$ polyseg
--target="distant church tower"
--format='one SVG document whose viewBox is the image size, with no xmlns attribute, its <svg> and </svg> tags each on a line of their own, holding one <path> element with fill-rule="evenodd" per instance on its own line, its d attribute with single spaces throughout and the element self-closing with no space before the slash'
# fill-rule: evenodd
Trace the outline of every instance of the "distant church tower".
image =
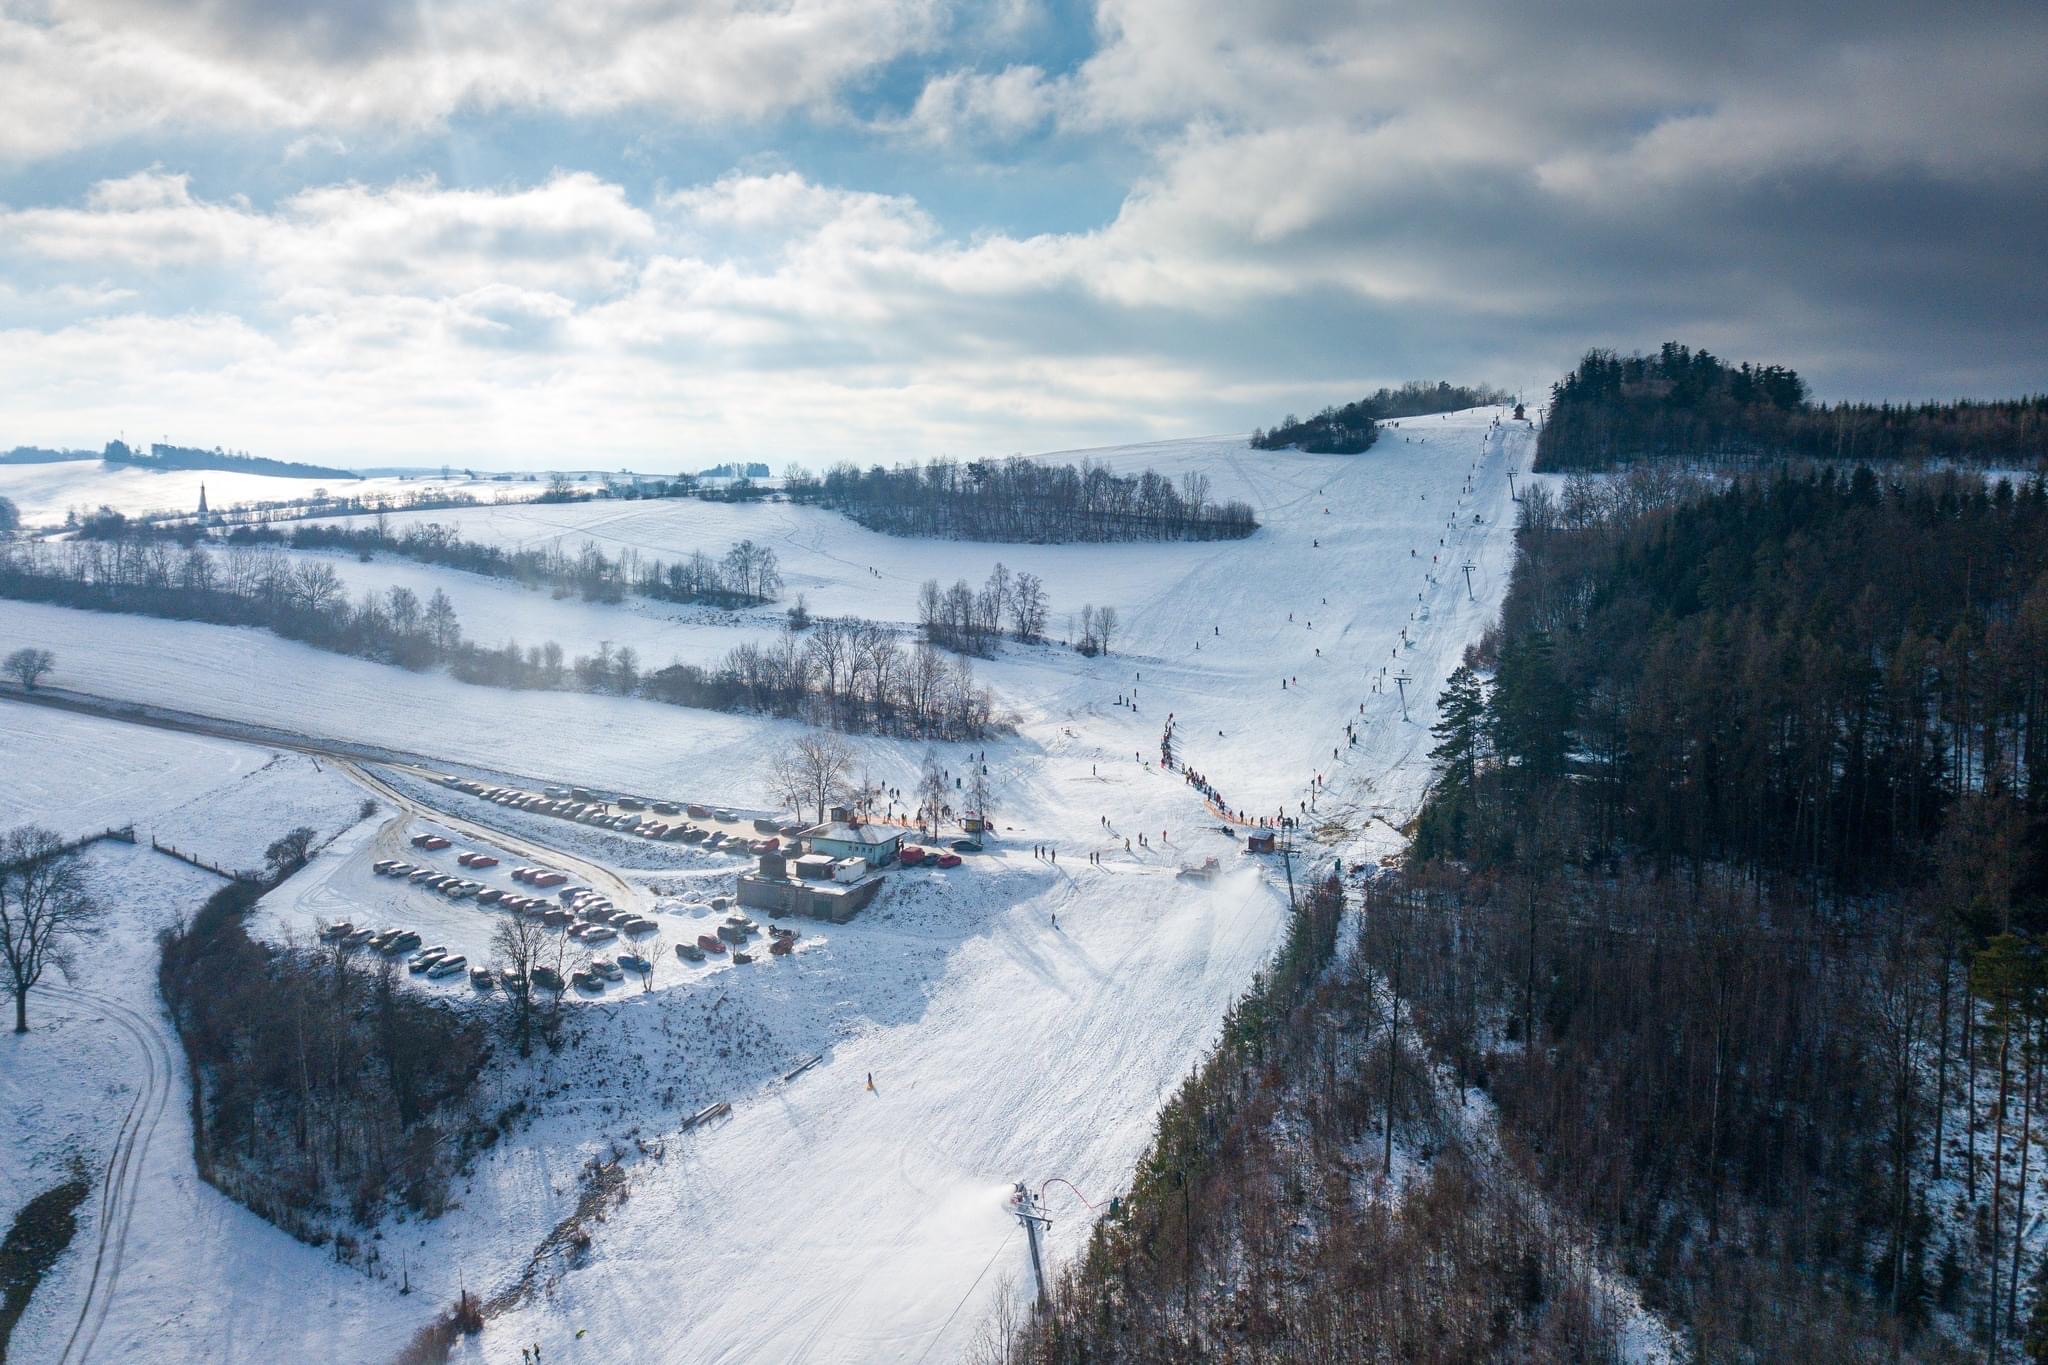
<svg viewBox="0 0 2048 1365">
<path fill-rule="evenodd" d="M 204 483 L 201 483 L 197 513 L 199 524 L 204 525 L 209 524 L 210 519 Z"/>
</svg>

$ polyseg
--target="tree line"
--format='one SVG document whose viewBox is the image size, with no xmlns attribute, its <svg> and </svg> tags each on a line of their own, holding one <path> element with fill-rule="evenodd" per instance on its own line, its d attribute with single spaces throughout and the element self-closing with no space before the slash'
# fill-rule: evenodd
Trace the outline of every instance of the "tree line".
<svg viewBox="0 0 2048 1365">
<path fill-rule="evenodd" d="M 1654 355 L 1618 355 L 1610 350 L 1590 349 L 1573 372 L 1553 386 L 1550 407 L 1538 439 L 1537 470 L 1601 469 L 1642 459 L 1675 458 L 1757 464 L 1792 457 L 1869 462 L 1947 460 L 2003 463 L 2027 468 L 2048 457 L 2048 394 L 2010 400 L 1907 404 L 1810 403 L 1805 381 L 1790 367 L 1729 363 L 1711 353 L 1666 341 Z"/>
<path fill-rule="evenodd" d="M 145 452 L 131 447 L 121 440 L 107 442 L 101 457 L 107 464 L 128 464 L 146 468 L 235 472 L 283 477 L 355 480 L 363 477 L 351 470 L 253 456 L 245 452 L 229 452 L 217 446 L 210 450 L 155 443 Z"/>
<path fill-rule="evenodd" d="M 1296 448 L 1311 454 L 1357 454 L 1369 449 L 1378 439 L 1378 421 L 1507 403 L 1513 395 L 1489 387 L 1410 381 L 1397 388 L 1384 387 L 1362 399 L 1340 406 L 1330 405 L 1304 421 L 1290 412 L 1272 430 L 1254 429 L 1249 442 L 1255 448 L 1269 450 Z"/>
<path fill-rule="evenodd" d="M 595 653 L 570 658 L 558 643 L 487 646 L 466 639 L 451 600 L 438 588 L 425 601 L 405 586 L 350 597 L 333 564 L 294 558 L 267 546 L 232 544 L 223 552 L 160 538 L 8 545 L 0 551 L 0 596 L 72 607 L 267 629 L 313 647 L 413 669 L 444 667 L 459 681 L 494 687 L 598 692 L 708 709 L 799 716 L 848 727 L 947 739 L 982 737 L 996 724 L 993 697 L 977 683 L 966 660 L 951 660 L 927 642 L 907 649 L 887 626 L 844 620 L 821 624 L 819 639 L 857 636 L 859 668 L 842 689 L 840 672 L 817 667 L 818 648 L 807 645 L 803 632 L 788 625 L 766 645 L 742 644 L 714 668 L 677 662 L 649 669 L 631 646 L 602 645 Z"/>
<path fill-rule="evenodd" d="M 661 600 L 736 608 L 765 604 L 779 598 L 783 584 L 775 550 L 744 538 L 716 557 L 699 550 L 672 562 L 645 556 L 633 546 L 622 549 L 615 558 L 587 539 L 573 552 L 556 545 L 516 550 L 463 539 L 457 526 L 417 521 L 394 533 L 382 515 L 369 527 L 303 524 L 282 532 L 269 528 L 235 528 L 224 537 L 228 544 L 281 544 L 297 549 L 346 551 L 366 560 L 379 552 L 548 589 L 559 597 L 573 595 L 587 601 L 617 603 L 630 593 Z"/>
<path fill-rule="evenodd" d="M 2036 1110 L 2048 1048 L 2048 742 L 2048 489 L 1946 473 L 1900 480 L 1829 467 L 1710 482 L 1652 474 L 1525 497 L 1520 556 L 1500 628 L 1449 681 L 1435 729 L 1438 775 L 1401 888 L 1426 910 L 1396 944 L 1366 950 L 1405 954 L 1415 1019 L 1433 1050 L 1497 1104 L 1506 1144 L 1529 1179 L 1596 1229 L 1701 1358 L 2044 1358 L 2043 1265 L 2022 1233 L 2043 1199 Z"/>
<path fill-rule="evenodd" d="M 819 478 L 793 472 L 784 489 L 791 501 L 835 509 L 869 529 L 905 536 L 1038 543 L 1235 539 L 1248 536 L 1258 527 L 1250 506 L 1240 501 L 1214 502 L 1207 475 L 1190 470 L 1178 481 L 1150 469 L 1124 476 L 1097 462 L 1061 466 L 1013 457 L 962 464 L 944 459 L 889 469 L 841 463 Z"/>
</svg>

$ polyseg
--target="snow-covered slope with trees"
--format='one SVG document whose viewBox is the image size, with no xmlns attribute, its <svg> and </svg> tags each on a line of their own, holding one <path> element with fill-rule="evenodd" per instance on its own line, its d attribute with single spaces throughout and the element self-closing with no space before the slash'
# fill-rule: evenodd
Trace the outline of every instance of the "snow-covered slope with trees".
<svg viewBox="0 0 2048 1365">
<path fill-rule="evenodd" d="M 872 911 L 791 960 L 581 1010 L 579 1049 L 498 1083 L 535 1098 L 533 1115 L 485 1158 L 451 1214 L 402 1234 L 414 1296 L 365 1312 L 359 1278 L 307 1299 L 301 1335 L 268 1343 L 360 1359 L 390 1354 L 393 1321 L 422 1321 L 466 1286 L 508 1293 L 538 1241 L 574 1206 L 585 1159 L 624 1151 L 630 1197 L 598 1228 L 583 1263 L 508 1299 L 481 1340 L 485 1359 L 538 1340 L 548 1360 L 934 1360 L 958 1358 L 997 1295 L 1025 1293 L 1024 1239 L 1002 1203 L 1011 1182 L 1062 1176 L 1099 1202 L 1126 1180 L 1161 1099 L 1199 1056 L 1279 933 L 1287 894 L 1281 867 L 1243 854 L 1190 784 L 1157 766 L 1161 725 L 1173 714 L 1179 755 L 1239 810 L 1298 815 L 1353 857 L 1390 848 L 1428 781 L 1428 726 L 1442 681 L 1497 609 L 1513 554 L 1507 471 L 1527 469 L 1530 433 L 1485 411 L 1403 421 L 1363 457 L 1251 452 L 1240 439 L 1173 442 L 1089 454 L 1119 467 L 1208 474 L 1214 495 L 1251 501 L 1263 527 L 1242 542 L 1052 547 L 893 540 L 808 508 L 682 501 L 475 509 L 424 515 L 509 544 L 585 537 L 659 556 L 751 538 L 773 545 L 814 611 L 910 622 L 925 578 L 981 580 L 995 560 L 1045 578 L 1057 637 L 1082 605 L 1115 605 L 1125 625 L 1108 656 L 1088 660 L 1056 643 L 1009 647 L 978 670 L 1017 722 L 1014 736 L 939 750 L 956 775 L 985 750 L 1001 828 L 996 846 L 955 872 L 895 884 Z M 766 756 L 795 725 L 611 697 L 498 691 L 319 652 L 257 632 L 0 602 L 0 649 L 31 642 L 57 651 L 53 686 L 423 753 L 456 765 L 747 805 L 767 805 Z M 520 593 L 466 575 L 404 565 L 408 582 L 444 585 L 474 636 L 519 624 Z M 212 1317 L 180 1329 L 139 1298 L 110 1316 L 106 1340 L 200 1356 L 219 1349 Z M 714 622 L 680 610 L 662 622 L 680 656 L 776 628 L 774 609 Z M 922 745 L 863 736 L 855 746 L 876 777 L 908 788 Z M 279 894 L 299 899 L 344 883 L 360 845 L 345 838 Z M 583 645 L 645 620 L 644 610 L 564 603 L 549 608 L 588 621 Z M 1071 1256 L 1088 1226 L 1080 1204 L 1055 1209 L 1052 1256 Z M 712 1098 L 733 1103 L 730 1119 L 682 1134 L 682 1115 Z M 1178 867 L 1215 855 L 1225 875 L 1206 886 L 1175 879 Z M 208 1294 L 203 1262 L 179 1292 Z M 786 1082 L 780 1075 L 814 1053 L 822 1061 Z"/>
</svg>

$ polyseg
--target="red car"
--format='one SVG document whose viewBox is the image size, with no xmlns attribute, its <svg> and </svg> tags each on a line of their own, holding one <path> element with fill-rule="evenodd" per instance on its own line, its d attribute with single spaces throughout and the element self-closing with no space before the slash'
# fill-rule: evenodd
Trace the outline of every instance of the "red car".
<svg viewBox="0 0 2048 1365">
<path fill-rule="evenodd" d="M 939 855 L 935 864 L 942 869 L 949 869 L 961 865 L 962 859 L 956 854 L 948 852 Z"/>
<path fill-rule="evenodd" d="M 708 954 L 723 955 L 728 951 L 722 940 L 712 935 L 700 935 L 697 940 L 698 947 Z"/>
<path fill-rule="evenodd" d="M 899 851 L 898 860 L 904 867 L 914 867 L 921 864 L 926 852 L 919 846 L 904 845 Z"/>
</svg>

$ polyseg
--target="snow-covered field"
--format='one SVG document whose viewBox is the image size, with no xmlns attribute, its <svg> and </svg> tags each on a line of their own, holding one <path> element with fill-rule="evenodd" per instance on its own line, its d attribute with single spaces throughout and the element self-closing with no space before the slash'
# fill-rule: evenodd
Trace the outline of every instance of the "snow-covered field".
<svg viewBox="0 0 2048 1365">
<path fill-rule="evenodd" d="M 0 1032 L 0 1222 L 82 1162 L 94 1182 L 70 1249 L 32 1299 L 11 1343 L 9 1359 L 58 1361 L 72 1340 L 93 1342 L 92 1359 L 329 1358 L 314 1336 L 321 1316 L 348 1317 L 369 1330 L 401 1334 L 417 1313 L 382 1287 L 335 1268 L 326 1253 L 296 1242 L 200 1182 L 194 1173 L 183 1061 L 155 996 L 156 933 L 196 908 L 221 880 L 149 849 L 151 835 L 229 867 L 260 866 L 264 846 L 283 829 L 304 822 L 327 836 L 353 822 L 363 793 L 335 769 L 304 757 L 0 702 L 0 748 L 7 779 L 0 787 L 0 828 L 36 822 L 69 836 L 133 822 L 139 845 L 102 841 L 84 855 L 88 887 L 108 918 L 70 982 L 56 972 L 30 995 L 30 1033 Z M 109 1204 L 99 1185 L 108 1165 L 122 1149 L 133 1151 Z M 97 1262 L 102 1268 L 93 1303 L 109 1308 L 103 1325 L 96 1310 L 79 1327 Z M 119 1257 L 99 1263 L 102 1238 Z"/>
<path fill-rule="evenodd" d="M 87 512 L 106 506 L 128 515 L 195 511 L 203 484 L 210 508 L 217 511 L 239 503 L 308 499 L 321 489 L 333 496 L 385 496 L 398 499 L 458 492 L 483 500 L 530 498 L 544 490 L 543 482 L 497 482 L 487 477 L 383 476 L 361 479 L 302 478 L 229 471 L 158 470 L 91 459 L 40 464 L 0 465 L 0 495 L 16 502 L 26 526 L 41 527 L 61 523 L 69 511 Z"/>
<path fill-rule="evenodd" d="M 984 746 L 1003 831 L 990 853 L 951 873 L 906 875 L 853 925 L 823 926 L 795 959 L 708 973 L 578 1011 L 583 1043 L 544 1074 L 502 1079 L 549 1100 L 485 1161 L 448 1217 L 404 1234 L 418 1296 L 406 1301 L 339 1271 L 272 1349 L 318 1340 L 330 1359 L 388 1356 L 393 1322 L 423 1320 L 464 1282 L 487 1293 L 508 1283 L 575 1197 L 575 1173 L 588 1155 L 659 1141 L 665 1155 L 631 1160 L 631 1197 L 599 1231 L 586 1261 L 501 1314 L 482 1338 L 480 1360 L 538 1340 L 548 1360 L 942 1360 L 959 1356 L 998 1292 L 1024 1293 L 1024 1238 L 1002 1203 L 1011 1182 L 1064 1177 L 1099 1202 L 1126 1182 L 1159 1103 L 1196 1060 L 1280 932 L 1286 893 L 1277 867 L 1243 856 L 1182 778 L 1157 768 L 1161 724 L 1173 714 L 1180 756 L 1244 811 L 1297 814 L 1351 858 L 1393 849 L 1427 782 L 1428 728 L 1444 678 L 1497 610 L 1513 558 L 1507 470 L 1526 470 L 1532 434 L 1485 411 L 1405 421 L 1362 458 L 1252 452 L 1240 441 L 1190 440 L 1086 454 L 1123 467 L 1209 473 L 1213 496 L 1251 501 L 1264 525 L 1249 541 L 1201 545 L 1013 546 L 891 539 L 806 508 L 683 501 L 482 508 L 424 515 L 507 544 L 586 538 L 666 557 L 750 537 L 776 546 L 788 583 L 818 611 L 908 621 L 924 578 L 979 580 L 996 560 L 1045 578 L 1057 635 L 1084 603 L 1116 605 L 1125 625 L 1112 656 L 1090 661 L 1056 645 L 1012 648 L 979 668 L 1018 730 Z M 59 654 L 53 686 L 408 750 L 475 769 L 763 807 L 766 759 L 790 725 L 616 698 L 501 692 L 320 653 L 261 633 L 0 602 L 0 652 L 31 641 Z M 775 625 L 772 611 L 739 619 L 549 602 L 466 575 L 380 562 L 346 570 L 446 586 L 473 637 L 547 638 L 521 606 L 545 605 L 565 648 L 634 641 L 648 663 L 710 655 Z M 354 897 L 376 832 L 361 826 L 278 895 L 280 917 Z M 116 1303 L 106 1342 L 195 1357 L 221 1354 L 214 1317 L 168 1330 Z M 875 777 L 906 787 L 923 746 L 863 737 L 856 746 Z M 1053 1259 L 1073 1255 L 1088 1226 L 1080 1205 L 1054 1209 Z M 680 1135 L 681 1116 L 716 1098 L 733 1103 L 730 1119 Z M 1207 886 L 1175 879 L 1176 868 L 1214 854 L 1226 875 Z M 941 760 L 962 773 L 975 746 L 950 745 Z M 781 1074 L 815 1053 L 821 1063 L 785 1082 Z M 184 1288 L 210 1293 L 203 1261 Z"/>
</svg>

